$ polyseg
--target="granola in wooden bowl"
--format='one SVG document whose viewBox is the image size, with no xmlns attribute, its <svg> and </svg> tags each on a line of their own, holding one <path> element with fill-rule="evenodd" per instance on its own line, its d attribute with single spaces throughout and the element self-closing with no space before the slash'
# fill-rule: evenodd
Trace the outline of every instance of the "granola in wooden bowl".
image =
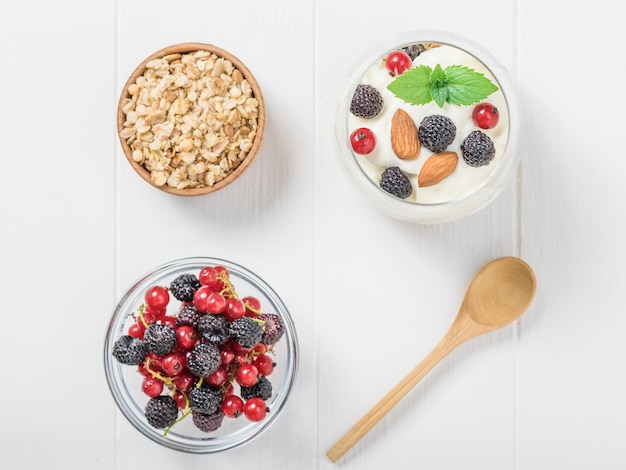
<svg viewBox="0 0 626 470">
<path fill-rule="evenodd" d="M 241 61 L 230 53 L 213 45 L 198 43 L 183 43 L 164 48 L 147 57 L 132 73 L 123 88 L 119 102 L 117 116 L 118 134 L 125 156 L 137 173 L 146 181 L 155 187 L 169 193 L 184 196 L 204 195 L 218 190 L 228 185 L 244 172 L 256 157 L 262 144 L 265 128 L 265 106 L 260 88 L 253 75 Z"/>
</svg>

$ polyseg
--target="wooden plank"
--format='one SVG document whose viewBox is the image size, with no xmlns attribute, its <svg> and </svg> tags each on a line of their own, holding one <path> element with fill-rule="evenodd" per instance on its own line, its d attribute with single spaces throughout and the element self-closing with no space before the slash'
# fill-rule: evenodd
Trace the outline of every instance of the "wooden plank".
<svg viewBox="0 0 626 470">
<path fill-rule="evenodd" d="M 0 50 L 3 62 L 0 84 L 3 94 L 0 122 L 3 149 L 0 155 L 3 171 L 0 193 L 2 221 L 1 239 L 4 292 L 0 347 L 7 366 L 2 391 L 3 426 L 2 461 L 5 468 L 39 468 L 52 462 L 59 467 L 109 469 L 114 466 L 113 404 L 103 375 L 101 347 L 113 301 L 115 220 L 114 207 L 114 141 L 111 124 L 114 118 L 114 7 L 109 1 L 65 2 L 2 2 L 0 9 Z"/>
<path fill-rule="evenodd" d="M 618 469 L 626 467 L 626 412 L 624 370 L 626 320 L 623 314 L 626 308 L 625 279 L 626 254 L 623 242 L 625 231 L 623 216 L 626 199 L 622 181 L 626 164 L 619 151 L 623 122 L 622 112 L 626 99 L 614 86 L 626 70 L 620 51 L 626 37 L 617 6 L 602 0 L 584 11 L 573 9 L 567 21 L 555 28 L 550 20 L 562 11 L 550 3 L 531 1 L 520 5 L 520 82 L 525 103 L 527 137 L 522 146 L 527 159 L 522 172 L 522 252 L 534 266 L 540 281 L 534 314 L 523 320 L 521 328 L 519 422 L 519 469 L 560 467 L 575 469 L 599 468 Z"/>
</svg>

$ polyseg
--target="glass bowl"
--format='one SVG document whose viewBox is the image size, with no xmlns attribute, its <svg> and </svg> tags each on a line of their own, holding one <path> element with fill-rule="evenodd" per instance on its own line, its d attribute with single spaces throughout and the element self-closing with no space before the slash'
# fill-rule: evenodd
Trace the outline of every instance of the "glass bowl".
<svg viewBox="0 0 626 470">
<path fill-rule="evenodd" d="M 518 166 L 520 156 L 516 152 L 519 122 L 514 88 L 504 67 L 482 48 L 465 38 L 436 30 L 404 33 L 361 58 L 346 79 L 335 117 L 335 137 L 340 161 L 348 176 L 369 202 L 387 214 L 398 219 L 425 224 L 450 222 L 467 216 L 483 208 L 499 194 Z M 418 76 L 394 69 L 394 73 L 385 65 L 390 53 L 412 46 L 410 68 L 436 70 L 438 65 L 446 72 L 459 66 L 470 69 L 488 79 L 497 89 L 469 104 L 453 104 L 444 100 L 441 107 L 436 99 L 426 103 L 407 102 L 408 95 L 401 96 L 387 87 L 395 80 Z M 432 115 L 443 115 L 450 118 L 456 127 L 454 138 L 445 149 L 429 150 L 420 137 L 419 153 L 399 156 L 392 140 L 405 143 L 407 136 L 414 135 L 416 139 L 423 119 Z M 461 145 L 471 131 L 481 131 L 494 143 L 495 157 L 480 167 L 469 166 L 463 157 Z M 374 111 L 366 111 L 360 118 L 350 110 L 358 85 L 371 86 L 377 89 L 383 104 L 379 114 L 371 117 Z M 405 185 L 406 191 L 393 195 L 380 187 L 381 176 L 386 169 L 395 166 L 406 176 L 411 186 Z M 499 121 L 494 128 L 480 128 L 472 119 L 473 108 L 481 103 L 491 104 L 498 109 Z M 371 130 L 376 140 L 375 148 L 367 153 L 357 153 L 350 136 L 362 127 Z M 456 163 L 440 160 L 425 170 L 425 164 L 431 156 L 442 151 L 456 153 Z M 393 117 L 399 108 L 405 112 L 401 123 L 392 125 Z M 424 179 L 419 176 L 423 169 Z"/>
<path fill-rule="evenodd" d="M 108 327 L 104 347 L 104 364 L 107 381 L 115 402 L 122 413 L 139 432 L 156 443 L 175 450 L 197 454 L 218 452 L 241 446 L 262 434 L 275 422 L 285 407 L 297 374 L 298 362 L 298 343 L 294 324 L 286 307 L 275 291 L 260 277 L 238 264 L 222 259 L 206 257 L 194 257 L 176 260 L 157 267 L 145 274 L 130 286 L 115 308 Z M 228 270 L 231 281 L 239 297 L 254 296 L 260 301 L 262 313 L 273 313 L 280 316 L 284 325 L 284 334 L 268 353 L 275 364 L 273 371 L 267 377 L 272 383 L 273 394 L 266 402 L 269 411 L 262 421 L 250 421 L 243 414 L 237 418 L 224 417 L 222 424 L 215 432 L 204 432 L 195 426 L 190 415 L 179 421 L 168 430 L 152 427 L 146 419 L 144 410 L 149 398 L 142 390 L 143 377 L 138 370 L 138 366 L 122 364 L 112 356 L 114 345 L 120 336 L 126 335 L 144 301 L 145 291 L 155 285 L 168 287 L 173 279 L 184 273 L 198 274 L 204 266 L 223 266 Z M 171 295 L 166 313 L 177 312 L 181 303 Z M 161 395 L 174 393 L 165 386 Z M 234 382 L 234 392 L 238 393 L 238 384 Z M 179 409 L 179 418 L 183 412 Z"/>
</svg>

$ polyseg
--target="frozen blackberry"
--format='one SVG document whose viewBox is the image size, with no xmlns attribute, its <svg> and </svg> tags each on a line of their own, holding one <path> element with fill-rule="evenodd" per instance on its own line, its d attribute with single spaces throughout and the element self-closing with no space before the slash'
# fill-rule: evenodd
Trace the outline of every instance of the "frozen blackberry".
<svg viewBox="0 0 626 470">
<path fill-rule="evenodd" d="M 264 313 L 256 317 L 263 321 L 263 333 L 261 339 L 261 343 L 268 345 L 274 344 L 280 340 L 284 333 L 284 323 L 279 315 L 270 313 Z"/>
<path fill-rule="evenodd" d="M 161 395 L 150 399 L 146 405 L 145 410 L 145 415 L 147 420 L 150 425 L 156 428 L 166 428 L 174 424 L 178 417 L 178 407 L 174 399 L 168 395 Z"/>
<path fill-rule="evenodd" d="M 198 377 L 207 377 L 213 373 L 218 368 L 221 363 L 221 352 L 215 345 L 208 343 L 200 343 L 195 346 L 189 355 L 187 361 L 187 367 L 192 374 Z"/>
<path fill-rule="evenodd" d="M 204 432 L 211 432 L 217 430 L 221 426 L 223 419 L 224 415 L 221 408 L 211 414 L 206 414 L 192 411 L 192 420 L 195 426 L 200 430 Z"/>
<path fill-rule="evenodd" d="M 228 323 L 225 317 L 221 315 L 206 314 L 201 316 L 198 321 L 197 329 L 203 338 L 213 344 L 220 345 L 224 344 L 229 339 L 228 327 Z"/>
<path fill-rule="evenodd" d="M 211 414 L 220 408 L 223 397 L 223 393 L 220 389 L 211 387 L 193 387 L 189 393 L 190 405 L 192 410 L 200 413 Z"/>
<path fill-rule="evenodd" d="M 355 116 L 366 119 L 370 119 L 376 117 L 381 112 L 383 105 L 383 98 L 379 91 L 371 85 L 363 84 L 358 84 L 352 98 L 350 108 L 350 112 Z"/>
<path fill-rule="evenodd" d="M 380 178 L 380 187 L 387 192 L 401 199 L 405 199 L 411 195 L 413 188 L 407 175 L 402 172 L 399 167 L 394 166 L 385 169 Z"/>
<path fill-rule="evenodd" d="M 463 158 L 468 165 L 474 167 L 478 167 L 487 165 L 492 161 L 495 156 L 495 147 L 493 142 L 490 137 L 483 132 L 478 130 L 476 130 L 469 133 L 462 143 L 461 148 Z"/>
<path fill-rule="evenodd" d="M 169 286 L 171 294 L 178 300 L 184 302 L 191 302 L 196 291 L 201 285 L 197 277 L 192 274 L 181 274 L 172 281 Z"/>
<path fill-rule="evenodd" d="M 138 365 L 145 361 L 147 350 L 145 342 L 141 339 L 132 337 L 128 335 L 122 335 L 114 344 L 112 350 L 112 354 L 120 363 L 128 365 Z"/>
<path fill-rule="evenodd" d="M 418 136 L 421 143 L 424 147 L 435 153 L 442 152 L 454 141 L 456 134 L 456 126 L 448 117 L 441 115 L 428 115 L 422 121 L 418 129 Z"/>
<path fill-rule="evenodd" d="M 236 343 L 245 348 L 252 348 L 262 340 L 263 328 L 260 323 L 249 317 L 241 317 L 230 323 L 228 329 L 230 335 Z"/>
<path fill-rule="evenodd" d="M 161 324 L 153 323 L 146 328 L 144 335 L 144 340 L 147 346 L 148 351 L 161 355 L 170 353 L 174 347 L 176 340 L 176 330 L 173 326 Z"/>
<path fill-rule="evenodd" d="M 202 315 L 196 308 L 193 304 L 189 303 L 185 303 L 181 305 L 178 315 L 176 319 L 176 327 L 187 325 L 197 328 L 197 323 L 199 319 Z"/>
<path fill-rule="evenodd" d="M 245 401 L 253 397 L 258 397 L 264 400 L 268 400 L 272 395 L 272 385 L 270 381 L 264 376 L 260 376 L 257 383 L 251 387 L 247 387 L 241 386 L 240 391 L 241 398 Z"/>
<path fill-rule="evenodd" d="M 412 61 L 417 57 L 423 52 L 425 51 L 425 48 L 423 44 L 412 44 L 407 46 L 406 46 L 401 49 L 402 50 L 408 54 Z"/>
</svg>

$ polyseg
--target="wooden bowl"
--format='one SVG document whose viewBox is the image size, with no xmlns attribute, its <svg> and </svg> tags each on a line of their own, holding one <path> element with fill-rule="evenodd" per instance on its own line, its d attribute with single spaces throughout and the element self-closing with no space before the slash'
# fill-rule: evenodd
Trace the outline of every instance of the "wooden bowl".
<svg viewBox="0 0 626 470">
<path fill-rule="evenodd" d="M 118 103 L 117 118 L 118 136 L 125 156 L 136 172 L 149 184 L 168 193 L 181 196 L 196 196 L 208 194 L 223 188 L 238 178 L 256 158 L 264 139 L 266 112 L 261 89 L 249 69 L 234 55 L 213 45 L 200 43 L 182 43 L 163 48 L 147 57 L 132 73 L 124 86 Z M 202 55 L 212 54 L 187 67 L 186 60 L 192 61 L 195 53 Z M 214 65 L 222 57 L 227 69 L 222 73 Z M 152 98 L 146 98 L 145 81 L 152 87 Z M 163 69 L 147 66 L 151 63 L 162 65 Z M 254 99 L 239 103 L 245 97 Z M 234 67 L 229 75 L 229 62 Z M 215 72 L 214 77 L 205 69 Z M 233 104 L 232 99 L 238 102 L 233 109 Z M 254 100 L 257 104 L 254 117 Z M 239 96 L 235 96 L 241 90 L 245 91 Z M 179 176 L 192 174 L 184 179 Z M 201 171 L 207 167 L 211 171 Z"/>
</svg>

